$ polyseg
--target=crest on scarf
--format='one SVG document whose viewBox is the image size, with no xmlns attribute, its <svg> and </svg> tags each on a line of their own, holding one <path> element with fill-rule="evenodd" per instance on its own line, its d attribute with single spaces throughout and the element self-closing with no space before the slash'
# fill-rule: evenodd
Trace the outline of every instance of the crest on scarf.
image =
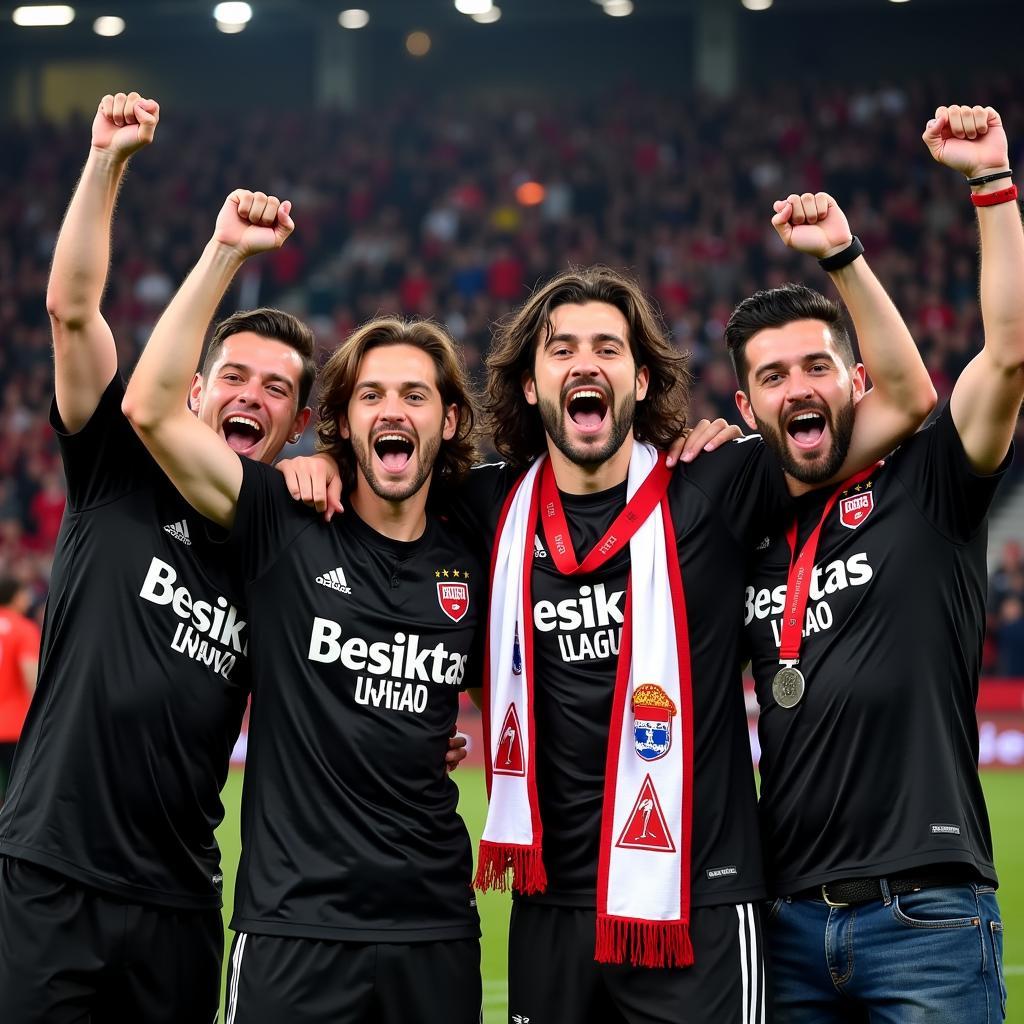
<svg viewBox="0 0 1024 1024">
<path fill-rule="evenodd" d="M 675 852 L 675 846 L 670 833 L 649 773 L 645 778 L 627 822 L 618 839 L 616 845 L 621 848 L 642 849 L 659 852 Z"/>
<path fill-rule="evenodd" d="M 677 714 L 675 705 L 660 686 L 645 682 L 635 689 L 632 699 L 634 747 L 639 757 L 646 761 L 655 761 L 666 755 L 672 745 L 672 718 Z"/>
<path fill-rule="evenodd" d="M 439 603 L 441 608 L 447 616 L 455 622 L 459 622 L 467 614 L 469 602 L 469 584 L 462 582 L 438 582 L 436 586 Z"/>
<path fill-rule="evenodd" d="M 525 775 L 522 735 L 522 731 L 514 703 L 511 703 L 506 713 L 499 734 L 492 771 L 496 774 L 521 776 Z"/>
<path fill-rule="evenodd" d="M 873 509 L 874 505 L 873 492 L 868 488 L 862 492 L 842 497 L 839 501 L 839 516 L 841 524 L 848 529 L 857 529 L 866 519 Z"/>
</svg>

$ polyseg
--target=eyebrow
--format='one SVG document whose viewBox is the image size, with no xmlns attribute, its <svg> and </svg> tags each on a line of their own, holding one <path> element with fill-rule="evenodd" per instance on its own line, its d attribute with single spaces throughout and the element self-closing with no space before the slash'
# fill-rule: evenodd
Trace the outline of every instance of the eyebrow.
<svg viewBox="0 0 1024 1024">
<path fill-rule="evenodd" d="M 771 370 L 776 370 L 785 369 L 786 363 L 782 360 L 777 360 L 762 364 L 753 370 L 753 376 L 758 377 Z M 808 354 L 800 359 L 801 363 L 813 362 L 823 360 L 827 360 L 835 365 L 835 359 L 832 354 L 826 351 L 815 352 Z"/>
<path fill-rule="evenodd" d="M 624 339 L 614 333 L 606 332 L 600 332 L 590 336 L 592 341 L 615 341 L 625 345 Z M 547 344 L 551 344 L 556 342 L 573 341 L 578 341 L 579 337 L 574 334 L 566 332 L 562 332 L 557 334 L 553 334 L 548 340 Z"/>
<path fill-rule="evenodd" d="M 404 382 L 399 386 L 401 390 L 405 391 L 412 390 L 434 390 L 426 381 L 413 380 Z M 377 390 L 386 390 L 385 385 L 381 382 L 369 380 L 359 382 L 355 385 L 354 390 L 358 390 L 366 388 L 371 388 Z"/>
<path fill-rule="evenodd" d="M 241 371 L 247 374 L 253 374 L 253 368 L 245 364 L 234 362 L 226 362 L 221 365 L 220 372 L 230 368 Z M 284 384 L 290 388 L 294 388 L 294 382 L 287 376 L 271 372 L 263 375 L 267 379 Z"/>
</svg>

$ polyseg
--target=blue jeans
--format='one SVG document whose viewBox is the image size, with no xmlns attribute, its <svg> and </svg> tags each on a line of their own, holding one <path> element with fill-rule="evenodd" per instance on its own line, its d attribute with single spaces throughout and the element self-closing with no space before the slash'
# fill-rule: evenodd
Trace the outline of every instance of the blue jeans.
<svg viewBox="0 0 1024 1024">
<path fill-rule="evenodd" d="M 1002 926 L 995 892 L 988 885 L 968 884 L 934 888 L 841 908 L 830 907 L 823 900 L 778 898 L 771 906 L 765 921 L 765 948 L 775 1024 L 997 1024 L 1005 1019 L 1006 990 L 1002 970 Z"/>
</svg>

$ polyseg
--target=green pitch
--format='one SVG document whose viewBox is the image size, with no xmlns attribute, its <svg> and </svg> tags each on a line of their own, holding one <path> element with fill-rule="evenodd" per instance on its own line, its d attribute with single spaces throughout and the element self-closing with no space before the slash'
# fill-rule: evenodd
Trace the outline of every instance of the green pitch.
<svg viewBox="0 0 1024 1024">
<path fill-rule="evenodd" d="M 1004 963 L 1009 991 L 1008 1020 L 1012 1024 L 1024 1024 L 1024 799 L 1024 775 L 1010 772 L 990 772 L 983 776 L 994 835 L 997 866 L 1002 882 L 999 892 L 1005 931 Z M 483 979 L 485 1024 L 506 1024 L 505 983 L 506 942 L 509 900 L 504 894 L 485 894 L 479 900 L 483 932 Z M 225 884 L 225 923 L 228 917 L 239 850 L 238 808 L 241 789 L 241 772 L 232 772 L 223 795 L 226 812 L 225 822 L 218 834 L 223 852 Z M 482 830 L 486 804 L 482 769 L 463 768 L 454 773 L 461 790 L 460 809 L 474 842 Z"/>
</svg>

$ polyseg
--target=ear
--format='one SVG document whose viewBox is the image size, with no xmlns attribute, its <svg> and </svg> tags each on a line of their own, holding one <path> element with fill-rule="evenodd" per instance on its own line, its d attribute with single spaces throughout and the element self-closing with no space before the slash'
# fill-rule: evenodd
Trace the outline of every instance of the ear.
<svg viewBox="0 0 1024 1024">
<path fill-rule="evenodd" d="M 635 396 L 637 401 L 643 400 L 646 396 L 648 390 L 650 374 L 648 368 L 645 366 L 638 369 L 636 380 L 636 385 Z"/>
<path fill-rule="evenodd" d="M 293 421 L 292 428 L 289 432 L 290 436 L 300 436 L 305 430 L 309 422 L 312 411 L 310 407 L 306 407 L 299 411 Z"/>
<path fill-rule="evenodd" d="M 537 405 L 538 401 L 536 390 L 536 384 L 533 376 L 531 372 L 525 371 L 522 377 L 522 384 L 524 395 L 528 404 L 533 405 Z"/>
<path fill-rule="evenodd" d="M 451 440 L 455 435 L 457 430 L 459 419 L 459 411 L 457 405 L 454 403 L 446 407 L 444 416 L 442 432 L 443 440 Z"/>
<path fill-rule="evenodd" d="M 750 402 L 746 394 L 741 390 L 737 390 L 734 397 L 738 409 L 745 422 L 752 430 L 756 431 L 759 429 L 751 407 Z"/>
<path fill-rule="evenodd" d="M 866 371 L 863 363 L 857 363 L 850 371 L 852 386 L 853 401 L 855 406 L 861 401 L 866 393 Z"/>
<path fill-rule="evenodd" d="M 203 384 L 202 376 L 197 372 L 194 376 L 189 392 L 188 405 L 190 410 L 194 413 L 198 415 L 201 399 Z"/>
<path fill-rule="evenodd" d="M 351 439 L 351 434 L 348 423 L 347 418 L 344 414 L 339 413 L 337 419 L 337 431 L 339 436 L 344 439 L 349 440 Z"/>
</svg>

